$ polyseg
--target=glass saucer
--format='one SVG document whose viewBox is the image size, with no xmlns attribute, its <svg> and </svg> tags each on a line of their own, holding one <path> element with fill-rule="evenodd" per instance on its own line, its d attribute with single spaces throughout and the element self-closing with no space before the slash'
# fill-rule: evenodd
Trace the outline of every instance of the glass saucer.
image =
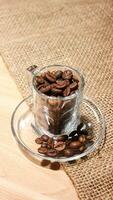
<svg viewBox="0 0 113 200">
<path fill-rule="evenodd" d="M 37 148 L 38 150 L 38 146 L 35 142 L 35 139 L 40 135 L 38 131 L 39 130 L 35 130 L 34 123 L 34 119 L 32 111 L 32 96 L 29 96 L 18 104 L 14 111 L 12 115 L 11 122 L 11 126 L 13 135 L 17 143 L 31 156 L 35 157 L 35 159 L 45 159 L 54 162 L 58 161 L 59 162 L 65 162 L 69 161 L 76 160 L 85 156 L 92 152 L 93 152 L 101 147 L 105 136 L 105 123 L 104 118 L 101 112 L 97 106 L 91 101 L 87 98 L 84 98 L 82 103 L 80 112 L 82 121 L 89 124 L 91 135 L 93 132 L 93 144 L 92 142 L 88 144 L 86 149 L 83 153 L 77 154 L 71 157 L 57 157 L 53 158 L 48 156 L 43 155 L 38 153 Z"/>
</svg>

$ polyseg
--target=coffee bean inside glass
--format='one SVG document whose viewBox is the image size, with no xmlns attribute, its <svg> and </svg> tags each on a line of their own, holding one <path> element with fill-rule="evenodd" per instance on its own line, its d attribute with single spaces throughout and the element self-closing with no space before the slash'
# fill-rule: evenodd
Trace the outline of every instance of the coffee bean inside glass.
<svg viewBox="0 0 113 200">
<path fill-rule="evenodd" d="M 80 122 L 80 105 L 82 101 L 83 92 L 84 86 L 84 80 L 82 74 L 76 69 L 71 67 L 59 65 L 52 65 L 40 69 L 36 68 L 33 71 L 32 87 L 33 93 L 33 110 L 35 122 L 35 126 L 40 133 L 40 134 L 44 134 L 52 136 L 56 136 L 56 137 L 63 134 L 67 134 L 67 135 L 74 130 L 75 130 Z"/>
</svg>

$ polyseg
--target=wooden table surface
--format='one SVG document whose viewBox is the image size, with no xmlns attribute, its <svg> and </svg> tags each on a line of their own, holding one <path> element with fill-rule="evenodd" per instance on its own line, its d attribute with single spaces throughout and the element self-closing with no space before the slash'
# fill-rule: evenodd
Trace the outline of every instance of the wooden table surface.
<svg viewBox="0 0 113 200">
<path fill-rule="evenodd" d="M 0 161 L 1 159 L 0 168 L 0 200 L 78 200 L 78 198 L 74 188 L 70 180 L 66 174 L 63 169 L 56 170 L 49 167 L 43 167 L 39 161 L 35 162 L 33 160 L 29 159 L 21 152 L 14 139 L 12 135 L 10 124 L 11 119 L 11 115 L 13 111 L 16 106 L 22 99 L 22 98 L 13 80 L 9 74 L 1 57 L 0 58 Z"/>
</svg>

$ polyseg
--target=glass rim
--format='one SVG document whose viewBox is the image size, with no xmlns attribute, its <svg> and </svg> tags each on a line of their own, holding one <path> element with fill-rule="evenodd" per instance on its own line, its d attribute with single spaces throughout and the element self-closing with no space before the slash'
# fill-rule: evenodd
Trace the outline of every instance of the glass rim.
<svg viewBox="0 0 113 200">
<path fill-rule="evenodd" d="M 47 99 L 58 100 L 58 99 L 60 100 L 64 100 L 62 101 L 67 100 L 69 100 L 74 98 L 78 92 L 78 90 L 75 91 L 75 93 L 65 97 L 58 96 L 58 97 L 53 96 L 49 96 L 43 93 L 38 90 L 36 90 L 36 88 L 33 83 L 34 78 L 36 75 L 38 73 L 39 73 L 45 69 L 50 68 L 55 66 L 64 67 L 71 69 L 73 71 L 74 71 L 79 75 L 80 79 L 79 91 L 81 91 L 84 87 L 84 78 L 82 74 L 78 68 L 74 68 L 66 65 L 52 64 L 54 65 L 43 66 L 45 67 L 39 68 L 40 69 L 36 70 L 36 74 L 35 73 L 34 71 L 33 76 L 32 82 L 33 90 L 34 88 L 36 92 L 41 96 Z"/>
</svg>

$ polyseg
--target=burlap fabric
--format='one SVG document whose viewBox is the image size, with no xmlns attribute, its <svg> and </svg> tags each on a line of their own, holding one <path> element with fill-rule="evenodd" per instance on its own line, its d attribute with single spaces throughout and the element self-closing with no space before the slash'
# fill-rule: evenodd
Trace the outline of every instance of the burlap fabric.
<svg viewBox="0 0 113 200">
<path fill-rule="evenodd" d="M 64 164 L 64 168 L 66 172 L 70 177 L 78 193 L 79 198 L 82 200 L 113 200 L 113 67 L 112 63 L 113 53 L 113 36 L 112 38 L 113 30 L 112 5 L 112 0 L 42 0 L 44 1 L 38 0 L 18 0 L 0 0 L 0 52 L 12 76 L 13 76 L 18 87 L 24 97 L 28 95 L 29 91 L 26 83 L 25 68 L 33 64 L 36 64 L 40 67 L 51 64 L 63 64 L 80 68 L 84 75 L 86 84 L 85 89 L 85 94 L 96 102 L 104 114 L 106 121 L 106 141 L 104 146 L 99 155 L 96 156 L 89 159 L 81 160 L 76 163 L 69 164 L 69 163 Z"/>
</svg>

